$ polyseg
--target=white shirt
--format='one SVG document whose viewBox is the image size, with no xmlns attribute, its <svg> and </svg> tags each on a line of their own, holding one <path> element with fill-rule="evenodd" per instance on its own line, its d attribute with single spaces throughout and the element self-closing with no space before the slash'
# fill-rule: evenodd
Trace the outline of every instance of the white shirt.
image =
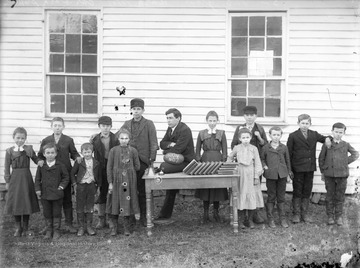
<svg viewBox="0 0 360 268">
<path fill-rule="evenodd" d="M 216 134 L 216 130 L 218 130 L 216 128 L 210 129 L 212 128 L 208 128 L 208 134 L 212 135 L 210 134 Z"/>
<path fill-rule="evenodd" d="M 24 151 L 24 149 L 23 145 L 19 147 L 17 144 L 15 144 L 14 149 L 14 151 Z"/>
</svg>

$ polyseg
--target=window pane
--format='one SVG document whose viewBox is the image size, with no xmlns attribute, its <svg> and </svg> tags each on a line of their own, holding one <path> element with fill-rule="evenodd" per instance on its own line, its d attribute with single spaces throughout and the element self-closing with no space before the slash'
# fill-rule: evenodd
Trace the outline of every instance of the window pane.
<svg viewBox="0 0 360 268">
<path fill-rule="evenodd" d="M 83 35 L 82 38 L 82 53 L 97 53 L 97 36 L 95 35 Z"/>
<path fill-rule="evenodd" d="M 98 78 L 96 77 L 83 77 L 83 93 L 97 94 L 98 90 Z"/>
<path fill-rule="evenodd" d="M 243 116 L 243 109 L 246 105 L 246 99 L 244 98 L 232 98 L 231 101 L 231 115 L 234 116 Z"/>
<path fill-rule="evenodd" d="M 253 80 L 248 82 L 249 84 L 249 91 L 248 95 L 251 96 L 261 96 L 261 98 L 264 94 L 263 95 L 264 88 L 263 90 L 264 81 L 262 80 Z"/>
<path fill-rule="evenodd" d="M 274 52 L 274 56 L 281 56 L 282 54 L 282 38 L 267 38 L 267 50 L 273 50 Z"/>
<path fill-rule="evenodd" d="M 81 31 L 81 15 L 79 14 L 67 14 L 66 32 L 67 33 L 80 33 Z"/>
<path fill-rule="evenodd" d="M 265 111 L 265 116 L 275 117 L 279 117 L 280 115 L 280 99 L 266 99 L 265 104 L 266 109 L 265 107 L 266 113 Z"/>
<path fill-rule="evenodd" d="M 268 97 L 280 97 L 281 91 L 281 81 L 266 81 L 265 86 L 265 96 Z"/>
<path fill-rule="evenodd" d="M 264 38 L 250 38 L 250 51 L 256 50 L 257 51 L 264 51 L 265 49 L 265 45 Z"/>
<path fill-rule="evenodd" d="M 65 93 L 65 77 L 63 76 L 50 76 L 50 93 Z"/>
<path fill-rule="evenodd" d="M 248 55 L 247 38 L 232 38 L 232 56 L 246 56 Z"/>
<path fill-rule="evenodd" d="M 83 15 L 83 22 L 82 20 L 83 26 L 83 33 L 97 33 L 97 19 L 96 15 Z"/>
<path fill-rule="evenodd" d="M 280 17 L 268 17 L 267 20 L 267 35 L 282 35 L 282 18 Z"/>
<path fill-rule="evenodd" d="M 54 113 L 64 113 L 65 111 L 65 96 L 63 95 L 51 95 L 51 98 L 50 111 Z"/>
<path fill-rule="evenodd" d="M 251 36 L 265 36 L 265 17 L 261 16 L 262 17 L 250 17 L 249 34 Z"/>
<path fill-rule="evenodd" d="M 80 53 L 80 49 L 81 45 L 80 35 L 68 34 L 66 36 L 66 53 Z"/>
<path fill-rule="evenodd" d="M 95 55 L 83 55 L 82 58 L 82 73 L 97 73 L 97 56 Z"/>
<path fill-rule="evenodd" d="M 273 60 L 273 64 L 274 68 L 273 73 L 274 76 L 281 76 L 282 74 L 282 63 L 281 58 L 274 58 Z"/>
<path fill-rule="evenodd" d="M 83 113 L 97 113 L 97 96 L 88 95 L 84 95 L 83 98 Z"/>
<path fill-rule="evenodd" d="M 245 75 L 246 77 L 248 69 L 247 58 L 233 58 L 232 61 L 232 72 L 231 74 L 235 76 L 236 75 Z"/>
<path fill-rule="evenodd" d="M 248 17 L 233 17 L 232 20 L 232 36 L 247 36 L 248 34 Z"/>
<path fill-rule="evenodd" d="M 260 117 L 263 117 L 264 116 L 264 112 L 263 108 L 264 104 L 264 99 L 262 98 L 248 98 L 248 105 L 253 106 L 255 106 L 256 107 L 258 112 L 257 111 L 257 115 Z"/>
<path fill-rule="evenodd" d="M 79 73 L 80 71 L 80 55 L 66 55 L 66 72 L 69 73 Z"/>
<path fill-rule="evenodd" d="M 63 33 L 65 30 L 65 14 L 49 14 L 49 31 L 53 33 Z"/>
<path fill-rule="evenodd" d="M 81 113 L 81 95 L 67 95 L 66 98 L 66 112 L 69 113 Z"/>
<path fill-rule="evenodd" d="M 81 77 L 77 76 L 75 77 L 69 77 L 68 75 L 67 80 L 67 93 L 81 93 Z"/>
<path fill-rule="evenodd" d="M 50 54 L 50 72 L 64 72 L 64 55 L 60 54 Z"/>
<path fill-rule="evenodd" d="M 62 34 L 50 34 L 50 52 L 64 52 L 64 35 Z"/>
<path fill-rule="evenodd" d="M 231 86 L 231 96 L 246 96 L 246 90 L 247 82 L 245 81 L 232 81 Z"/>
</svg>

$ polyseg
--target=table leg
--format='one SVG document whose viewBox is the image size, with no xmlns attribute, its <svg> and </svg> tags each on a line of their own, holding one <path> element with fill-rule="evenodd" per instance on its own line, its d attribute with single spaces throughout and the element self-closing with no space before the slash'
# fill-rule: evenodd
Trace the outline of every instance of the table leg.
<svg viewBox="0 0 360 268">
<path fill-rule="evenodd" d="M 234 233 L 238 233 L 238 211 L 237 207 L 238 201 L 237 202 L 238 196 L 238 194 L 237 189 L 233 189 L 232 193 L 233 197 L 232 199 L 233 203 L 233 223 Z"/>
<path fill-rule="evenodd" d="M 232 188 L 229 188 L 229 200 L 230 200 L 229 204 L 229 208 L 230 212 L 229 210 L 230 218 L 230 225 L 233 225 L 233 218 L 234 220 L 233 213 L 233 201 Z"/>
<path fill-rule="evenodd" d="M 146 207 L 147 229 L 147 235 L 150 236 L 152 235 L 152 230 L 151 230 L 153 226 L 152 221 L 152 205 L 151 207 L 152 191 L 150 190 L 146 190 Z"/>
</svg>

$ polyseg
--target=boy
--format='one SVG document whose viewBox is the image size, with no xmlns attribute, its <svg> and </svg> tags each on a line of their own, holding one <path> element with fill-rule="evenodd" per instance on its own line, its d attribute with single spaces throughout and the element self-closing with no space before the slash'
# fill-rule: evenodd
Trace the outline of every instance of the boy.
<svg viewBox="0 0 360 268">
<path fill-rule="evenodd" d="M 76 200 L 76 204 L 77 218 L 79 227 L 77 235 L 82 237 L 84 234 L 84 226 L 86 221 L 86 230 L 90 236 L 96 234 L 92 227 L 94 202 L 96 192 L 99 186 L 101 186 L 102 180 L 101 174 L 99 166 L 99 162 L 92 157 L 93 149 L 93 145 L 90 143 L 84 143 L 81 147 L 81 152 L 84 157 L 79 165 L 76 161 L 71 172 L 71 182 L 75 190 Z"/>
<path fill-rule="evenodd" d="M 259 156 L 261 153 L 261 148 L 268 142 L 264 128 L 259 124 L 255 122 L 257 118 L 257 108 L 254 106 L 245 106 L 243 109 L 245 123 L 237 127 L 235 131 L 231 145 L 231 150 L 237 145 L 241 143 L 239 139 L 239 129 L 244 128 L 244 127 L 249 129 L 252 135 L 251 136 L 250 144 L 258 148 Z M 259 224 L 264 222 L 263 218 L 257 208 L 254 214 L 254 222 Z M 262 177 L 260 175 L 260 183 Z"/>
<path fill-rule="evenodd" d="M 291 168 L 294 174 L 293 181 L 293 216 L 292 223 L 300 223 L 300 213 L 302 221 L 310 223 L 312 220 L 308 214 L 309 201 L 312 191 L 314 171 L 316 170 L 316 148 L 317 142 L 326 143 L 330 142 L 329 138 L 309 129 L 311 125 L 311 117 L 307 114 L 302 114 L 298 116 L 298 121 L 299 129 L 288 136 L 287 146 L 289 151 L 291 164 Z"/>
<path fill-rule="evenodd" d="M 70 158 L 79 162 L 81 158 L 75 147 L 74 142 L 72 138 L 62 133 L 65 127 L 64 119 L 60 117 L 54 117 L 51 122 L 51 127 L 53 131 L 53 135 L 49 136 L 42 140 L 38 156 L 40 159 L 45 160 L 44 154 L 42 149 L 45 144 L 52 143 L 56 144 L 57 150 L 57 154 L 56 159 L 65 165 L 69 175 L 70 174 L 72 167 L 70 160 Z M 76 233 L 76 229 L 72 225 L 73 220 L 72 197 L 71 185 L 70 182 L 64 190 L 64 197 L 62 205 L 65 217 L 65 229 L 71 233 Z"/>
<path fill-rule="evenodd" d="M 48 143 L 41 148 L 44 156 L 46 160 L 42 167 L 38 166 L 35 181 L 35 190 L 39 199 L 40 197 L 43 208 L 43 213 L 46 220 L 46 233 L 45 238 L 50 239 L 53 231 L 53 239 L 57 240 L 60 236 L 59 230 L 61 225 L 61 210 L 64 196 L 64 192 L 69 182 L 69 175 L 66 166 L 56 159 L 57 153 L 57 146 L 53 143 Z"/>
<path fill-rule="evenodd" d="M 268 223 L 271 228 L 275 228 L 273 213 L 274 206 L 276 200 L 280 221 L 282 227 L 287 228 L 288 226 L 285 215 L 285 197 L 287 178 L 288 176 L 292 177 L 291 167 L 289 153 L 287 147 L 280 142 L 283 133 L 280 127 L 275 126 L 275 127 L 270 128 L 269 133 L 271 138 L 271 142 L 266 144 L 262 149 L 260 157 L 263 165 L 264 171 L 263 175 L 266 179 L 267 192 L 268 196 L 266 206 Z"/>
<path fill-rule="evenodd" d="M 90 138 L 90 142 L 94 147 L 94 158 L 100 163 L 99 167 L 101 174 L 102 182 L 100 188 L 100 194 L 98 199 L 99 207 L 98 215 L 99 217 L 99 222 L 95 228 L 98 229 L 104 228 L 106 224 L 106 214 L 105 214 L 108 189 L 107 172 L 106 172 L 108 157 L 110 149 L 120 144 L 114 133 L 110 131 L 112 127 L 112 119 L 107 116 L 101 116 L 98 120 L 98 126 L 100 129 L 100 133 Z"/>
<path fill-rule="evenodd" d="M 324 145 L 322 147 L 319 157 L 319 165 L 322 175 L 322 179 L 325 178 L 326 194 L 326 211 L 328 218 L 328 224 L 332 225 L 336 222 L 339 226 L 343 225 L 343 221 L 342 214 L 348 175 L 349 177 L 349 169 L 348 165 L 359 158 L 359 153 L 348 143 L 342 140 L 342 138 L 346 131 L 346 127 L 343 123 L 337 122 L 332 127 L 332 132 L 333 140 L 330 148 Z M 335 222 L 334 220 L 334 211 L 335 213 Z M 347 156 L 349 152 L 351 156 Z"/>
<path fill-rule="evenodd" d="M 129 145 L 133 147 L 138 151 L 140 163 L 140 170 L 136 171 L 137 175 L 137 180 L 138 198 L 140 209 L 140 223 L 146 227 L 146 205 L 145 184 L 145 180 L 142 179 L 146 169 L 155 161 L 158 148 L 158 144 L 155 126 L 153 122 L 143 117 L 144 109 L 144 101 L 139 98 L 135 98 L 130 101 L 130 108 L 133 119 L 126 121 L 121 128 L 127 129 L 131 135 L 131 139 Z M 119 131 L 114 135 L 118 136 Z"/>
</svg>

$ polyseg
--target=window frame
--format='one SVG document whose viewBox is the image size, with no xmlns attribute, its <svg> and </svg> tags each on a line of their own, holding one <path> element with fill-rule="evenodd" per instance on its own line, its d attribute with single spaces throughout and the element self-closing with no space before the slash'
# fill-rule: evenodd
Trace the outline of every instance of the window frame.
<svg viewBox="0 0 360 268">
<path fill-rule="evenodd" d="M 69 8 L 45 8 L 43 11 L 43 22 L 44 54 L 43 52 L 44 57 L 43 62 L 44 62 L 43 77 L 44 92 L 43 105 L 43 115 L 44 119 L 50 119 L 54 117 L 61 117 L 67 120 L 73 120 L 75 121 L 83 119 L 96 120 L 102 113 L 102 65 L 100 52 L 102 51 L 102 36 L 103 27 L 102 23 L 103 19 L 103 10 L 99 8 L 83 8 L 79 9 Z M 97 16 L 97 72 L 92 74 L 88 73 L 82 73 L 50 72 L 50 35 L 49 28 L 50 22 L 49 15 L 55 13 L 89 14 Z M 50 111 L 50 81 L 49 76 L 59 76 L 64 77 L 68 76 L 93 77 L 97 77 L 97 113 L 65 113 L 55 113 Z"/>
<path fill-rule="evenodd" d="M 289 33 L 288 32 L 288 12 L 283 10 L 279 11 L 270 10 L 268 11 L 253 11 L 255 10 L 233 11 L 229 10 L 227 17 L 227 30 L 226 61 L 226 76 L 225 87 L 226 91 L 225 98 L 226 96 L 225 118 L 226 124 L 239 124 L 239 119 L 243 122 L 243 116 L 231 116 L 231 104 L 232 100 L 231 95 L 231 87 L 232 81 L 240 80 L 244 81 L 251 80 L 281 80 L 280 103 L 280 117 L 258 117 L 257 122 L 263 124 L 282 125 L 286 124 L 287 91 L 288 85 L 287 69 L 288 51 L 287 53 Z M 243 77 L 242 78 L 238 77 L 234 78 L 231 73 L 232 71 L 232 17 L 241 17 L 243 16 L 281 16 L 282 18 L 282 76 L 277 76 L 267 77 L 263 76 Z"/>
</svg>

